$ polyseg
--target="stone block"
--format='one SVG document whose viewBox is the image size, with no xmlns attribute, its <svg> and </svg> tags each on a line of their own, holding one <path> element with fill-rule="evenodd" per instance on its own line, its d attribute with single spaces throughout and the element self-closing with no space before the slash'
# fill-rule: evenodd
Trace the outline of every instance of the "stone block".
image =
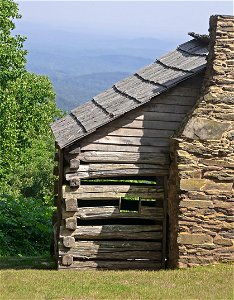
<svg viewBox="0 0 234 300">
<path fill-rule="evenodd" d="M 185 201 L 181 201 L 179 205 L 181 207 L 192 208 L 196 207 L 197 208 L 212 208 L 214 207 L 212 201 L 200 200 L 183 200 Z"/>
<path fill-rule="evenodd" d="M 215 193 L 230 193 L 232 192 L 233 184 L 232 182 L 221 183 L 217 183 L 213 181 L 210 180 L 206 182 L 201 188 L 202 191 L 207 191 L 211 192 L 211 191 Z"/>
<path fill-rule="evenodd" d="M 200 179 L 202 174 L 201 175 L 201 170 L 183 170 L 185 171 L 181 171 L 180 174 L 181 178 L 185 179 L 188 178 L 196 178 Z"/>
<path fill-rule="evenodd" d="M 210 171 L 206 171 L 203 175 L 204 178 L 211 178 L 218 179 L 220 181 L 229 181 L 234 182 L 234 171 L 232 170 L 208 170 Z"/>
<path fill-rule="evenodd" d="M 230 157 L 225 157 L 222 159 L 215 158 L 207 159 L 200 159 L 200 161 L 199 162 L 205 165 L 212 166 L 217 166 L 221 167 L 234 168 L 234 159 Z M 233 116 L 234 118 L 234 115 Z"/>
<path fill-rule="evenodd" d="M 229 123 L 214 121 L 216 120 L 207 119 L 199 117 L 194 117 L 189 120 L 183 132 L 183 136 L 193 139 L 198 140 L 219 140 L 227 129 L 229 128 Z"/>
<path fill-rule="evenodd" d="M 194 191 L 189 191 L 187 194 L 189 199 L 198 200 L 211 200 L 212 198 L 212 196 L 208 195 L 207 196 L 204 192 Z"/>
<path fill-rule="evenodd" d="M 181 179 L 180 184 L 180 188 L 181 190 L 190 191 L 200 191 L 206 183 L 207 182 L 206 179 L 199 179 L 191 178 L 189 179 Z"/>
<path fill-rule="evenodd" d="M 218 208 L 231 209 L 233 208 L 234 210 L 234 203 L 231 201 L 229 202 L 217 200 L 214 200 L 213 202 L 215 209 L 216 207 Z"/>
<path fill-rule="evenodd" d="M 203 234 L 194 234 L 181 233 L 178 237 L 178 243 L 181 244 L 188 244 L 192 245 L 197 244 L 212 244 L 213 242 L 213 238 L 211 236 Z"/>
<path fill-rule="evenodd" d="M 233 243 L 231 239 L 224 238 L 218 235 L 219 236 L 214 237 L 214 244 L 225 246 L 233 246 Z"/>
</svg>

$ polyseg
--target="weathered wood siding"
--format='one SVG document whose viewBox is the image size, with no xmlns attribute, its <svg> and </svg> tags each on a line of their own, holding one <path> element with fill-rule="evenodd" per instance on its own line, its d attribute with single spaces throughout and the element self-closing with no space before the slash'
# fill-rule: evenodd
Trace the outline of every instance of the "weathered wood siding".
<svg viewBox="0 0 234 300">
<path fill-rule="evenodd" d="M 94 178 L 133 175 L 164 175 L 168 173 L 169 157 L 169 141 L 179 127 L 188 112 L 190 112 L 194 106 L 198 97 L 202 81 L 201 74 L 187 80 L 169 91 L 152 99 L 150 102 L 97 130 L 93 133 L 77 142 L 65 150 L 65 157 L 67 161 L 66 178 L 69 181 L 76 177 L 81 178 Z M 74 164 L 76 161 L 77 167 Z"/>
<path fill-rule="evenodd" d="M 194 106 L 200 90 L 202 76 L 196 76 L 165 93 L 153 99 L 147 104 L 102 127 L 64 150 L 64 183 L 61 206 L 61 224 L 59 240 L 59 269 L 90 269 L 94 268 L 115 269 L 156 269 L 165 267 L 166 243 L 166 218 L 167 214 L 166 195 L 167 176 L 169 168 L 169 141 L 181 124 L 186 115 Z M 109 179 L 128 178 L 128 176 L 139 178 L 154 178 L 158 184 L 131 183 L 121 182 L 90 182 L 89 179 Z"/>
<path fill-rule="evenodd" d="M 164 198 L 163 187 L 151 186 L 115 185 L 95 184 L 93 185 L 83 185 L 78 188 L 70 188 L 68 185 L 63 187 L 62 220 L 60 229 L 59 246 L 59 269 L 88 269 L 93 268 L 116 269 L 157 269 L 162 267 L 163 253 L 162 254 L 163 240 L 163 227 L 164 213 L 163 204 Z M 128 199 L 138 194 L 139 200 Z"/>
</svg>

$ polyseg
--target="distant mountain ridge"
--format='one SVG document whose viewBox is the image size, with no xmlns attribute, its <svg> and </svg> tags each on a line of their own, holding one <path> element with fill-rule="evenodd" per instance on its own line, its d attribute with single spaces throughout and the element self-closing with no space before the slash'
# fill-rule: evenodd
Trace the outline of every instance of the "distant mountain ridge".
<svg viewBox="0 0 234 300">
<path fill-rule="evenodd" d="M 107 72 L 105 73 L 95 73 L 87 75 L 73 76 L 66 76 L 68 75 L 61 76 L 61 74 L 50 77 L 54 85 L 55 90 L 57 94 L 57 103 L 58 107 L 65 111 L 69 111 L 75 107 L 89 100 L 94 96 L 106 89 L 110 87 L 116 82 L 129 75 L 129 73 L 115 72 Z"/>
<path fill-rule="evenodd" d="M 117 81 L 133 73 L 138 69 L 151 63 L 158 57 L 169 50 L 174 48 L 173 42 L 158 40 L 154 38 L 116 38 L 108 36 L 99 36 L 87 34 L 79 32 L 68 32 L 61 29 L 51 28 L 42 25 L 23 23 L 17 24 L 17 32 L 28 37 L 24 47 L 28 50 L 27 61 L 27 67 L 29 71 L 49 76 L 54 86 L 55 91 L 57 95 L 56 99 L 58 107 L 63 110 L 68 111 L 86 101 L 90 100 L 93 96 L 110 87 Z"/>
</svg>

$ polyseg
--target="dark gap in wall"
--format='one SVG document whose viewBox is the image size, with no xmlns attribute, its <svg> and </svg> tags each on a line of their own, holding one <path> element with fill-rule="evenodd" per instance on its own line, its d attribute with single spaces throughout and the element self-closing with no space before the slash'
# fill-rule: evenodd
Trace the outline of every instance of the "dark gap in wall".
<svg viewBox="0 0 234 300">
<path fill-rule="evenodd" d="M 139 200 L 134 199 L 130 200 L 129 199 L 121 198 L 120 208 L 120 212 L 134 212 L 139 213 Z"/>
<path fill-rule="evenodd" d="M 102 200 L 96 199 L 98 200 L 78 200 L 78 206 L 79 208 L 84 207 L 91 207 L 108 206 L 114 206 L 119 207 L 119 200 L 111 200 L 113 199 L 107 200 Z"/>
<path fill-rule="evenodd" d="M 161 200 L 141 200 L 141 206 L 154 207 L 162 208 L 163 206 L 163 200 L 159 199 Z"/>
<path fill-rule="evenodd" d="M 130 218 L 122 219 L 115 218 L 111 219 L 105 219 L 85 220 L 77 219 L 77 226 L 93 226 L 112 225 L 155 225 L 156 223 L 154 220 L 144 219 L 134 218 Z M 157 223 L 161 223 L 162 222 L 157 222 Z"/>
</svg>

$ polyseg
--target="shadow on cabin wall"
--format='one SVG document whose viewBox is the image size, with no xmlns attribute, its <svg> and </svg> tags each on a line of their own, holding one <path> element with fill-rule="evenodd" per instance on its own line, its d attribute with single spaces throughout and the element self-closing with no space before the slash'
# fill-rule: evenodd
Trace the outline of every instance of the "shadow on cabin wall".
<svg viewBox="0 0 234 300">
<path fill-rule="evenodd" d="M 167 216 L 166 203 L 163 195 L 163 191 L 166 184 L 165 179 L 168 175 L 170 162 L 169 157 L 169 146 L 170 138 L 180 126 L 185 116 L 193 108 L 200 90 L 203 73 L 180 84 L 164 94 L 154 98 L 150 102 L 99 129 L 94 133 L 76 143 L 68 149 L 66 153 L 74 151 L 79 146 L 81 150 L 80 156 L 81 164 L 77 171 L 83 180 L 79 189 L 78 211 L 76 215 L 77 223 L 73 229 L 66 229 L 65 235 L 72 237 L 74 242 L 71 248 L 60 246 L 60 253 L 66 257 L 73 257 L 71 264 L 64 259 L 63 264 L 67 263 L 68 267 L 80 268 L 135 269 L 157 269 L 165 265 L 167 256 L 166 235 L 169 239 L 167 221 L 174 230 L 175 226 L 175 214 Z M 74 211 L 63 216 L 67 218 L 74 216 Z M 64 154 L 68 161 L 72 156 Z M 98 182 L 91 181 L 98 178 Z M 85 182 L 85 178 L 91 180 Z M 159 186 L 155 185 L 156 181 Z"/>
</svg>

